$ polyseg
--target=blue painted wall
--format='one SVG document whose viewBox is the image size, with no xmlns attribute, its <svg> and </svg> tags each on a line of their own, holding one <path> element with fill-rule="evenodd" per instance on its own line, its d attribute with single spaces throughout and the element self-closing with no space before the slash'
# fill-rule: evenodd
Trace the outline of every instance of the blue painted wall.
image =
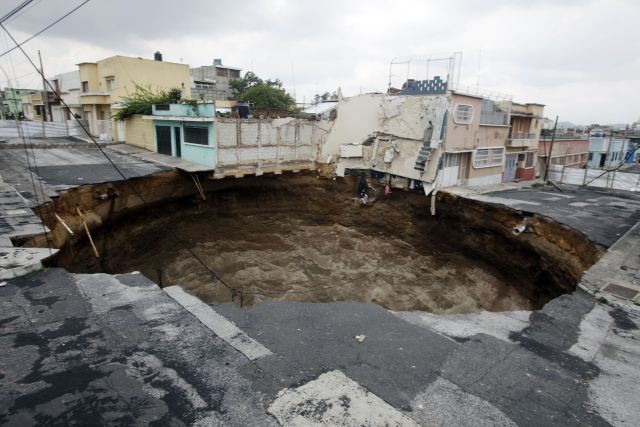
<svg viewBox="0 0 640 427">
<path fill-rule="evenodd" d="M 192 105 L 188 104 L 174 104 L 152 105 L 152 115 L 157 116 L 169 116 L 192 117 L 214 117 L 215 113 L 215 108 L 213 103 L 203 103 L 198 105 L 197 103 L 195 111 Z M 168 110 L 163 108 L 168 107 Z"/>
<path fill-rule="evenodd" d="M 176 157 L 176 144 L 179 143 L 181 148 L 181 158 L 209 167 L 214 168 L 217 163 L 214 127 L 213 122 L 196 122 L 172 120 L 153 120 L 154 126 L 170 126 L 172 129 L 171 133 L 172 149 L 172 155 Z M 194 127 L 207 128 L 209 139 L 207 146 L 185 142 L 185 127 Z M 180 141 L 175 141 L 175 128 L 180 128 Z M 154 141 L 157 153 L 157 135 L 154 128 Z"/>
</svg>

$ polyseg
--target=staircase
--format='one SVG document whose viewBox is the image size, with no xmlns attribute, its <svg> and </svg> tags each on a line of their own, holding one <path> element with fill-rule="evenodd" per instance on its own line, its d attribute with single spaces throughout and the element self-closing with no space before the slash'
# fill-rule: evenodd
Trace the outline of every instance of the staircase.
<svg viewBox="0 0 640 427">
<path fill-rule="evenodd" d="M 414 170 L 424 171 L 431 155 L 432 148 L 429 141 L 423 143 L 421 147 L 414 165 Z"/>
</svg>

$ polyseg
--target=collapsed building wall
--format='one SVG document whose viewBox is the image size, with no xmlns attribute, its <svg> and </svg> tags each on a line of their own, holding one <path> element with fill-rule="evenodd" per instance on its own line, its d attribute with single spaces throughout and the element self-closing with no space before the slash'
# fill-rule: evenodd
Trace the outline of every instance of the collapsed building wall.
<svg viewBox="0 0 640 427">
<path fill-rule="evenodd" d="M 343 176 L 346 168 L 368 169 L 435 184 L 443 134 L 443 127 L 448 105 L 448 97 L 444 95 L 416 96 L 389 96 L 378 94 L 366 94 L 342 100 L 338 107 L 337 118 L 327 138 L 323 151 L 322 161 L 330 162 L 337 158 L 336 167 L 336 175 Z"/>
</svg>

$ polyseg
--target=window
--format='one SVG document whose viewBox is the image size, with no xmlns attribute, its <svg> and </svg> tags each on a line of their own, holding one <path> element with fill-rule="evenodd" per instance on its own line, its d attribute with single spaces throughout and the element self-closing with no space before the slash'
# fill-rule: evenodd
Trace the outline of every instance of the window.
<svg viewBox="0 0 640 427">
<path fill-rule="evenodd" d="M 196 89 L 215 89 L 215 83 L 209 82 L 196 81 L 195 84 Z"/>
<path fill-rule="evenodd" d="M 474 154 L 473 159 L 473 164 L 474 168 L 490 167 L 495 166 L 499 166 L 503 164 L 504 152 L 504 148 L 487 148 L 483 149 L 477 149 Z"/>
<path fill-rule="evenodd" d="M 208 128 L 204 127 L 193 127 L 185 126 L 184 130 L 184 134 L 185 142 L 188 143 L 202 145 L 209 145 L 209 135 Z"/>
<path fill-rule="evenodd" d="M 460 155 L 458 154 L 451 154 L 447 153 L 445 156 L 444 161 L 444 167 L 455 167 L 460 165 Z"/>
<path fill-rule="evenodd" d="M 88 81 L 83 81 L 82 84 L 82 92 L 88 92 L 89 90 L 89 88 Z"/>
<path fill-rule="evenodd" d="M 107 90 L 110 91 L 112 91 L 116 89 L 116 83 L 114 78 L 108 78 L 110 79 L 106 79 L 107 86 Z"/>
<path fill-rule="evenodd" d="M 534 161 L 534 153 L 532 152 L 527 152 L 526 155 L 525 167 L 528 168 L 529 168 L 533 167 Z"/>
<path fill-rule="evenodd" d="M 589 161 L 593 160 L 593 154 L 591 151 L 588 155 L 588 159 Z"/>
<path fill-rule="evenodd" d="M 170 111 L 170 105 L 168 104 L 156 104 L 155 106 L 155 110 L 158 111 Z"/>
<path fill-rule="evenodd" d="M 495 148 L 491 150 L 491 164 L 494 165 L 501 165 L 502 163 L 503 157 L 503 153 L 504 149 L 499 148 Z"/>
<path fill-rule="evenodd" d="M 455 106 L 454 117 L 454 122 L 461 124 L 470 124 L 473 119 L 474 109 L 472 105 L 466 104 L 458 104 Z"/>
<path fill-rule="evenodd" d="M 484 167 L 490 165 L 488 164 L 489 150 L 487 149 L 479 149 L 475 151 L 474 162 L 474 167 Z"/>
</svg>

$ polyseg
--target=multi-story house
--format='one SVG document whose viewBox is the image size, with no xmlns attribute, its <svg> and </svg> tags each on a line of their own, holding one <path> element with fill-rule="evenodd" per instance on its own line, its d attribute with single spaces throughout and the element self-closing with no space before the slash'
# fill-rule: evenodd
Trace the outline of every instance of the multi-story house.
<svg viewBox="0 0 640 427">
<path fill-rule="evenodd" d="M 538 159 L 537 163 L 536 176 L 544 176 L 549 156 L 551 154 L 550 165 L 559 165 L 574 168 L 584 168 L 587 164 L 589 152 L 589 142 L 587 138 L 580 135 L 561 133 L 556 133 L 552 147 L 550 135 L 541 136 L 539 143 L 537 155 Z"/>
<path fill-rule="evenodd" d="M 16 117 L 16 115 L 20 117 L 24 115 L 22 103 L 22 96 L 39 93 L 39 90 L 31 89 L 5 88 L 3 92 L 2 102 L 0 115 L 1 115 L 3 119 L 12 119 Z"/>
<path fill-rule="evenodd" d="M 124 140 L 124 124 L 120 121 L 112 129 L 111 122 L 112 115 L 120 106 L 120 102 L 128 95 L 134 93 L 136 85 L 149 86 L 154 90 L 178 88 L 182 90 L 183 97 L 190 98 L 191 94 L 190 85 L 189 68 L 188 64 L 181 64 L 162 61 L 161 53 L 155 53 L 155 60 L 122 56 L 115 56 L 95 62 L 86 62 L 78 64 L 81 89 L 79 97 L 83 117 L 88 121 L 93 135 L 111 134 L 115 140 Z"/>
<path fill-rule="evenodd" d="M 213 60 L 213 65 L 202 66 L 189 69 L 191 80 L 191 92 L 193 99 L 206 101 L 225 100 L 229 99 L 233 97 L 233 92 L 229 83 L 233 80 L 240 78 L 241 68 L 226 66 L 222 64 L 222 60 L 218 58 Z"/>
<path fill-rule="evenodd" d="M 477 91 L 449 90 L 447 82 L 437 77 L 430 80 L 410 81 L 395 94 L 367 94 L 339 100 L 337 114 L 323 148 L 320 160 L 335 164 L 337 174 L 341 175 L 352 169 L 368 169 L 394 177 L 401 177 L 421 183 L 427 193 L 433 189 L 461 185 L 488 185 L 508 181 L 534 179 L 536 156 L 544 106 L 537 104 L 513 104 L 509 96 L 492 94 L 491 98 L 480 95 Z"/>
<path fill-rule="evenodd" d="M 589 145 L 588 168 L 608 168 L 615 167 L 621 164 L 625 161 L 625 157 L 628 151 L 629 139 L 622 135 L 618 136 L 610 129 L 606 128 L 593 128 L 589 134 Z"/>
<path fill-rule="evenodd" d="M 504 171 L 503 180 L 505 182 L 517 180 L 531 180 L 535 178 L 536 172 L 536 157 L 538 150 L 540 136 L 543 124 L 543 117 L 544 105 L 535 103 L 520 104 L 512 102 L 510 114 L 510 124 L 509 133 L 506 146 L 507 148 Z"/>
<path fill-rule="evenodd" d="M 60 105 L 52 107 L 52 121 L 57 122 L 62 122 L 76 118 L 84 118 L 82 105 L 80 101 L 81 86 L 79 69 L 65 73 L 59 74 L 49 80 L 56 93 L 64 102 Z"/>
<path fill-rule="evenodd" d="M 22 103 L 22 111 L 26 119 L 38 121 L 52 121 L 52 112 L 54 108 L 59 106 L 59 100 L 55 93 L 51 91 L 46 91 L 47 99 L 47 103 L 44 102 L 43 96 L 44 92 L 34 91 L 33 93 L 22 95 L 21 99 Z"/>
</svg>

